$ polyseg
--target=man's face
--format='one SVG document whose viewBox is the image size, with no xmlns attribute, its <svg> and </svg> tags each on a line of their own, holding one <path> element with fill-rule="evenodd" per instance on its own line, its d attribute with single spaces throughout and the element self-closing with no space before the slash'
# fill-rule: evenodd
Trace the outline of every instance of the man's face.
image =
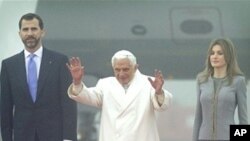
<svg viewBox="0 0 250 141">
<path fill-rule="evenodd" d="M 125 85 L 129 83 L 132 80 L 137 69 L 137 65 L 132 65 L 132 63 L 128 60 L 130 59 L 124 58 L 126 59 L 122 59 L 116 60 L 115 59 L 114 64 L 113 68 L 114 74 L 117 80 L 119 81 L 121 85 Z"/>
<path fill-rule="evenodd" d="M 39 27 L 39 21 L 35 18 L 31 20 L 22 20 L 21 28 L 19 32 L 20 37 L 22 40 L 24 44 L 26 49 L 30 51 L 35 50 L 37 50 L 41 45 L 41 39 L 44 35 L 44 31 Z"/>
</svg>

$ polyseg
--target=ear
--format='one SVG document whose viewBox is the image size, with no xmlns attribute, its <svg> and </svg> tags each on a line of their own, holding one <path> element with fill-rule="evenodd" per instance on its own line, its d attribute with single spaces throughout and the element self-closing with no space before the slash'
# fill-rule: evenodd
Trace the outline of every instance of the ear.
<svg viewBox="0 0 250 141">
<path fill-rule="evenodd" d="M 19 36 L 20 38 L 21 36 L 21 31 L 18 32 Z"/>
<path fill-rule="evenodd" d="M 42 32 L 41 35 L 43 38 L 45 35 L 46 31 L 44 29 L 40 32 Z"/>
<path fill-rule="evenodd" d="M 139 68 L 139 64 L 136 64 L 135 66 L 135 70 L 137 70 Z"/>
</svg>

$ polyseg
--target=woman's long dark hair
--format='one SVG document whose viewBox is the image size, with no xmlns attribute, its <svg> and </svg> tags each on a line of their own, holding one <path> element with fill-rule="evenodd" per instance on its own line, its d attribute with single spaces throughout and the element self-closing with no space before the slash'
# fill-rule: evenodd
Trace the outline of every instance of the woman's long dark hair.
<svg viewBox="0 0 250 141">
<path fill-rule="evenodd" d="M 235 48 L 231 40 L 229 39 L 223 38 L 220 38 L 216 39 L 211 42 L 207 52 L 207 56 L 204 70 L 198 74 L 197 79 L 198 77 L 198 82 L 201 83 L 206 82 L 210 76 L 212 76 L 214 73 L 214 69 L 211 64 L 210 59 L 211 53 L 212 55 L 212 50 L 215 45 L 220 45 L 224 54 L 226 65 L 227 63 L 227 68 L 226 72 L 227 78 L 229 82 L 229 86 L 232 83 L 233 79 L 234 76 L 239 75 L 243 75 L 243 74 L 238 65 L 237 58 L 237 56 Z"/>
</svg>

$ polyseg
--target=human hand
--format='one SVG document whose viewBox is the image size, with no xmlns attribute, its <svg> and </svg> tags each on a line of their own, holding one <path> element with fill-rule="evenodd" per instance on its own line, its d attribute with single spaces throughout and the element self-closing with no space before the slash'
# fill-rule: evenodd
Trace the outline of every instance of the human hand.
<svg viewBox="0 0 250 141">
<path fill-rule="evenodd" d="M 156 94 L 163 94 L 162 85 L 163 87 L 164 82 L 164 78 L 162 72 L 159 70 L 155 70 L 154 74 L 154 78 L 156 79 L 152 80 L 153 79 L 149 77 L 148 79 L 150 82 L 152 86 L 155 90 Z"/>
<path fill-rule="evenodd" d="M 73 57 L 69 59 L 69 63 L 66 64 L 71 74 L 73 81 L 74 84 L 76 85 L 80 84 L 84 75 L 84 66 L 81 65 L 81 59 L 80 61 L 79 57 Z"/>
</svg>

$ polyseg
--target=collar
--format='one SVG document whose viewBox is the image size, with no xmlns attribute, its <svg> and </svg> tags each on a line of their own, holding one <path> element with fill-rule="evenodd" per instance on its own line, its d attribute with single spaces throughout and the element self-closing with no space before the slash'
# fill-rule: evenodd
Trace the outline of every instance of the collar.
<svg viewBox="0 0 250 141">
<path fill-rule="evenodd" d="M 43 47 L 41 46 L 38 50 L 33 53 L 34 54 L 40 58 L 42 57 Z M 26 50 L 24 50 L 25 59 L 26 58 L 28 58 L 31 53 Z"/>
</svg>

